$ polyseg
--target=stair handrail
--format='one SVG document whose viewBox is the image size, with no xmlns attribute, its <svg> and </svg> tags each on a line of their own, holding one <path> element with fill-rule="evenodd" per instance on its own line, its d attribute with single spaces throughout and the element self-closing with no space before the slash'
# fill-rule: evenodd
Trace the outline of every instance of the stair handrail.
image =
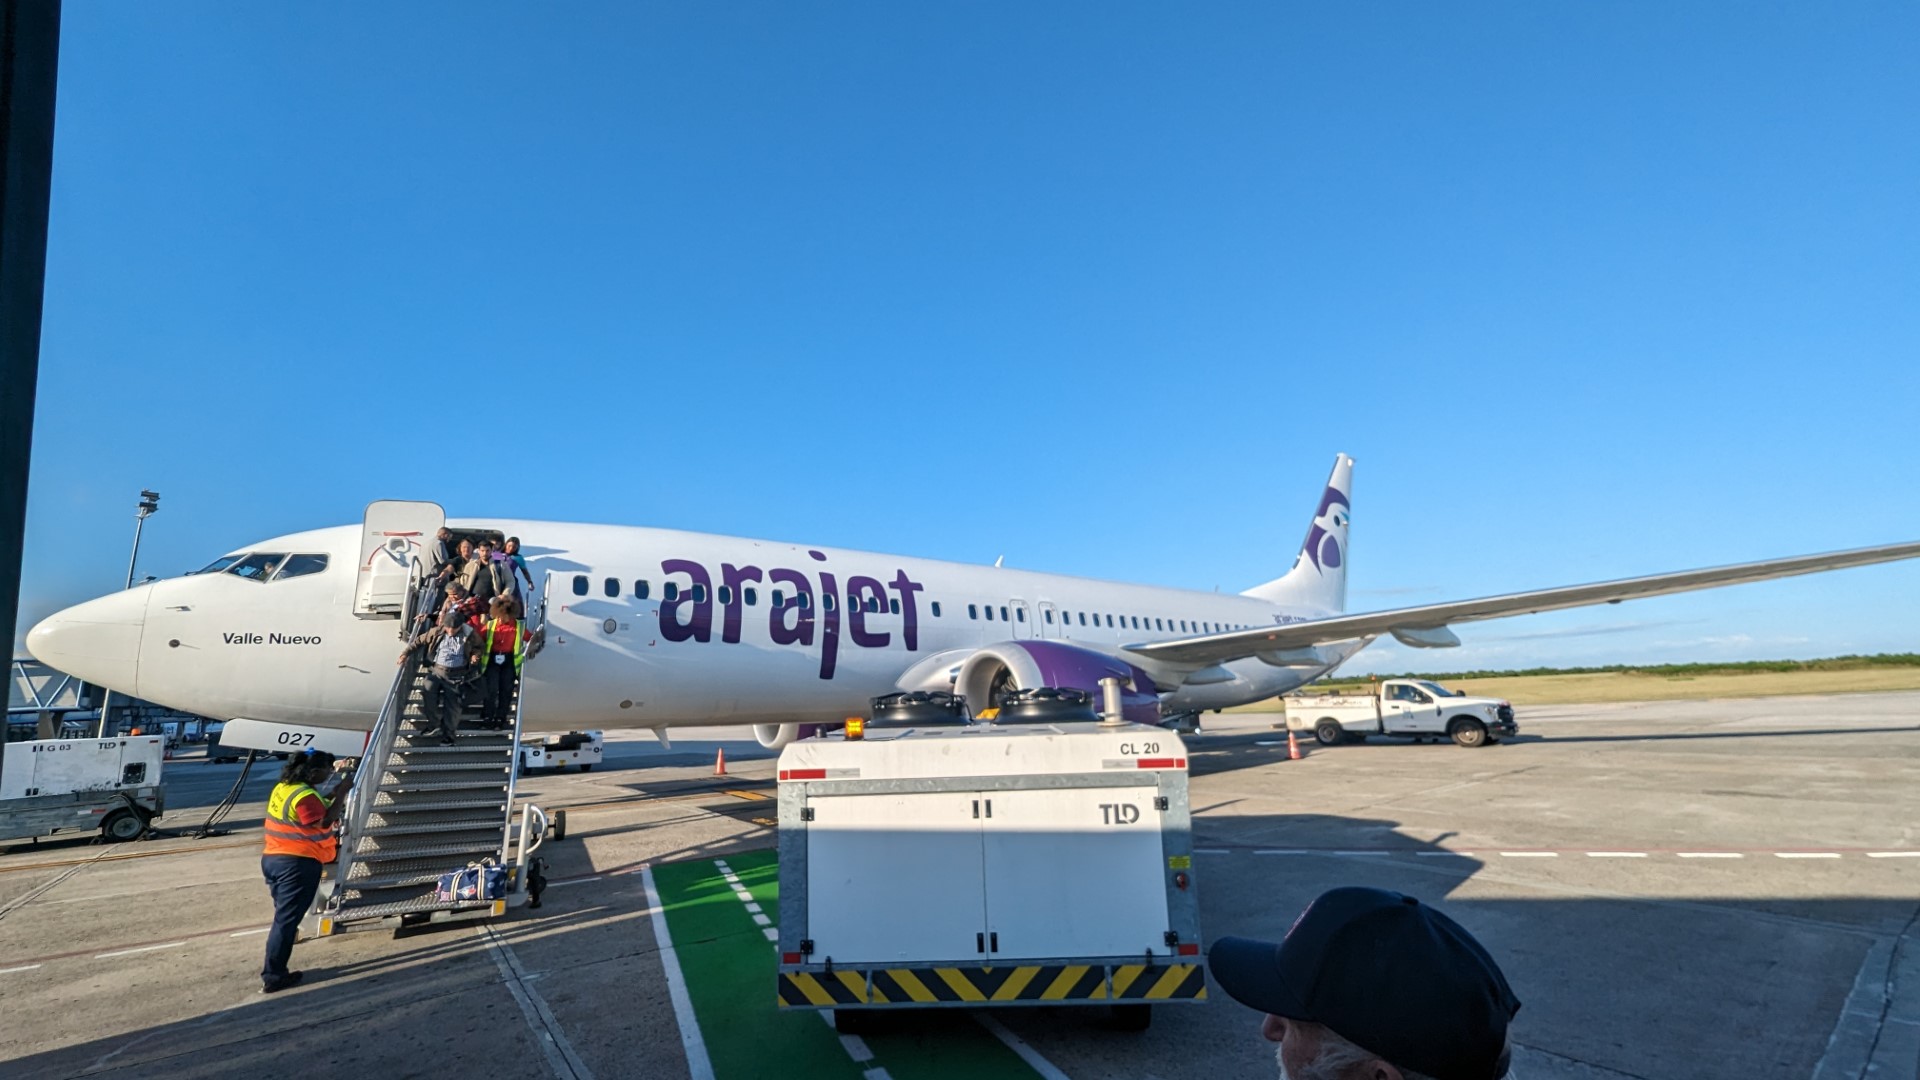
<svg viewBox="0 0 1920 1080">
<path fill-rule="evenodd" d="M 369 736 L 341 817 L 343 823 L 334 864 L 333 886 L 326 898 L 326 909 L 337 910 L 341 905 L 354 859 L 355 850 L 378 791 L 378 778 L 386 767 L 421 659 L 409 651 L 398 665 L 394 681 Z M 414 575 L 403 609 L 403 620 L 413 608 L 420 583 L 419 562 L 414 560 Z"/>
<path fill-rule="evenodd" d="M 521 738 L 525 696 L 524 691 L 525 664 L 531 660 L 531 655 L 522 658 L 520 669 L 515 672 L 513 719 L 509 734 L 508 770 L 503 829 L 500 851 L 502 866 L 507 865 L 511 848 L 514 820 L 513 810 L 521 759 Z M 516 642 L 516 649 L 524 648 L 524 644 Z M 524 632 L 531 634 L 530 628 Z"/>
</svg>

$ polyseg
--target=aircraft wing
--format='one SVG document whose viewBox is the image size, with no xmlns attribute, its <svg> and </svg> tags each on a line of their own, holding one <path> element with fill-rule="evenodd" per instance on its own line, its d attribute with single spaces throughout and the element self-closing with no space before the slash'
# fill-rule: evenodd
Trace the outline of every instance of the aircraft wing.
<svg viewBox="0 0 1920 1080">
<path fill-rule="evenodd" d="M 1281 666 L 1312 663 L 1312 647 L 1391 633 L 1405 644 L 1421 647 L 1449 647 L 1460 642 L 1446 627 L 1451 624 L 1579 607 L 1920 557 L 1920 541 L 1897 544 L 1710 568 L 1329 618 L 1152 643 L 1125 646 L 1130 653 L 1174 665 L 1208 665 L 1256 656 Z"/>
</svg>

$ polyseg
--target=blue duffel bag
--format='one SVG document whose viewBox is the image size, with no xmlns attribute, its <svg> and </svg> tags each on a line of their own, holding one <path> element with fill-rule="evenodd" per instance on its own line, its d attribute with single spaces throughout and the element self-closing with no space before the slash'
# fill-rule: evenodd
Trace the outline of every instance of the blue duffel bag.
<svg viewBox="0 0 1920 1080">
<path fill-rule="evenodd" d="M 506 869 L 490 859 L 468 864 L 466 868 L 442 874 L 436 887 L 435 898 L 441 902 L 474 902 L 501 899 L 506 895 L 507 878 Z"/>
</svg>

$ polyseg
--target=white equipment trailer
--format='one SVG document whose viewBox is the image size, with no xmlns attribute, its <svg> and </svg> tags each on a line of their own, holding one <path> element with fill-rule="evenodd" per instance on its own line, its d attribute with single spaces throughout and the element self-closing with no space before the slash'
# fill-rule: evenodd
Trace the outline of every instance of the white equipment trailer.
<svg viewBox="0 0 1920 1080">
<path fill-rule="evenodd" d="M 1192 860 L 1186 748 L 1177 735 L 1153 726 L 1078 722 L 1013 726 L 986 724 L 879 730 L 851 740 L 838 733 L 795 742 L 778 759 L 780 916 L 778 998 L 781 1008 L 833 1009 L 836 1027 L 857 1032 L 873 1009 L 1103 1004 L 1123 1027 L 1145 1028 L 1152 1003 L 1204 1001 L 1206 989 Z"/>
<path fill-rule="evenodd" d="M 0 765 L 0 841 L 70 832 L 98 830 L 110 840 L 135 840 L 165 811 L 161 774 L 165 753 L 164 735 L 119 738 L 30 741 L 7 744 Z"/>
<path fill-rule="evenodd" d="M 1311 731 L 1319 742 L 1328 745 L 1372 735 L 1412 737 L 1415 741 L 1450 738 L 1461 746 L 1479 747 L 1519 733 L 1512 706 L 1504 699 L 1466 696 L 1429 680 L 1386 679 L 1378 684 L 1371 693 L 1296 693 L 1283 697 L 1287 727 L 1294 731 Z"/>
</svg>

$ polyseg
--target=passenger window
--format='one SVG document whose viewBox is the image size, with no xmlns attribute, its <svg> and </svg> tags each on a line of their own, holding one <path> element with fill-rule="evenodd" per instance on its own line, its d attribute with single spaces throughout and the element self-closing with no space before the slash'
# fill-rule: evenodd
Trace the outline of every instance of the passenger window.
<svg viewBox="0 0 1920 1080">
<path fill-rule="evenodd" d="M 1048 609 L 1044 611 L 1045 621 L 1049 624 L 1054 623 L 1054 614 L 1052 610 Z"/>
<path fill-rule="evenodd" d="M 889 610 L 891 614 L 896 615 L 900 614 L 899 598 L 893 598 L 889 600 Z"/>
<path fill-rule="evenodd" d="M 1153 619 L 1154 625 L 1154 629 L 1164 631 L 1165 628 L 1162 619 L 1158 618 Z"/>
<path fill-rule="evenodd" d="M 720 603 L 724 605 L 730 605 L 733 601 L 733 591 L 729 586 L 721 585 L 716 592 Z"/>
<path fill-rule="evenodd" d="M 677 583 L 670 581 L 663 584 L 663 599 L 668 602 L 673 602 L 679 600 L 679 588 Z"/>
<path fill-rule="evenodd" d="M 821 598 L 824 610 L 829 611 L 835 610 L 835 596 L 831 593 L 824 593 Z"/>
<path fill-rule="evenodd" d="M 622 592 L 620 583 L 617 579 L 609 577 L 603 580 L 603 590 L 606 596 L 610 598 L 618 598 Z"/>
<path fill-rule="evenodd" d="M 810 610 L 813 605 L 812 596 L 808 593 L 800 593 L 795 595 L 799 609 Z"/>
<path fill-rule="evenodd" d="M 1078 614 L 1079 625 L 1084 626 L 1086 625 L 1086 614 L 1083 612 Z"/>
<path fill-rule="evenodd" d="M 576 575 L 573 580 L 573 584 L 572 589 L 575 596 L 587 596 L 589 587 L 588 578 L 584 575 Z"/>
<path fill-rule="evenodd" d="M 324 554 L 295 554 L 288 557 L 274 580 L 278 581 L 296 577 L 307 576 L 324 571 L 328 565 L 328 556 Z"/>
<path fill-rule="evenodd" d="M 932 601 L 930 605 L 932 616 L 936 618 L 941 617 L 941 605 L 939 601 Z"/>
<path fill-rule="evenodd" d="M 692 598 L 695 603 L 704 603 L 707 599 L 707 585 L 697 583 L 692 586 L 691 592 Z"/>
<path fill-rule="evenodd" d="M 986 621 L 994 621 L 994 610 L 992 605 L 985 605 L 985 617 Z"/>
<path fill-rule="evenodd" d="M 1024 623 L 1026 620 L 1026 611 L 1024 607 L 1016 607 L 1014 611 L 1017 621 Z"/>
<path fill-rule="evenodd" d="M 245 556 L 227 568 L 226 573 L 256 581 L 264 581 L 276 571 L 286 556 L 278 553 L 253 553 Z"/>
<path fill-rule="evenodd" d="M 1109 613 L 1106 617 L 1106 624 L 1108 628 L 1113 628 L 1114 626 L 1113 616 Z"/>
<path fill-rule="evenodd" d="M 636 580 L 634 584 L 634 594 L 637 599 L 646 600 L 650 598 L 650 583 L 646 580 Z"/>
<path fill-rule="evenodd" d="M 967 609 L 968 611 L 968 616 L 970 620 L 977 620 L 978 616 L 977 605 L 973 604 L 969 604 Z"/>
<path fill-rule="evenodd" d="M 999 609 L 999 613 L 1001 621 L 1008 621 L 1008 610 L 1006 606 L 1002 605 Z"/>
<path fill-rule="evenodd" d="M 746 586 L 743 591 L 746 606 L 757 606 L 757 590 L 752 586 Z"/>
<path fill-rule="evenodd" d="M 880 602 L 878 598 L 870 595 L 866 599 L 865 606 L 868 613 L 878 613 L 880 610 Z"/>
<path fill-rule="evenodd" d="M 775 608 L 779 608 L 783 606 L 785 602 L 785 598 L 783 590 L 775 590 L 771 594 L 770 603 Z"/>
</svg>

